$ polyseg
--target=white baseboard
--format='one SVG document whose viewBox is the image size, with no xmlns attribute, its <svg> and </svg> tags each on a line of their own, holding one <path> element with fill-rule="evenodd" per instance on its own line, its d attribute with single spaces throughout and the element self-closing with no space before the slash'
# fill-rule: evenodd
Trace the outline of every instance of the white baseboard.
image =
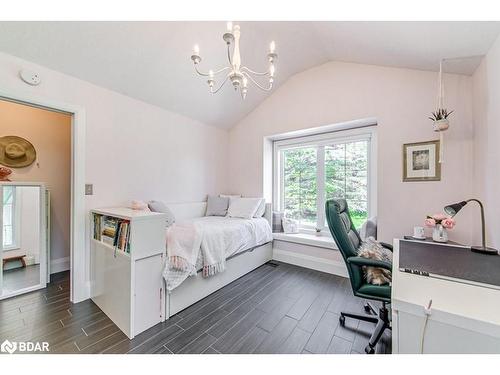
<svg viewBox="0 0 500 375">
<path fill-rule="evenodd" d="M 65 271 L 70 270 L 70 257 L 64 257 L 66 258 L 52 259 L 50 263 L 50 273 L 52 274 Z"/>
<path fill-rule="evenodd" d="M 344 263 L 317 257 L 310 256 L 305 254 L 301 254 L 284 250 L 274 249 L 273 252 L 273 259 L 278 261 L 316 270 L 348 278 L 347 270 Z"/>
</svg>

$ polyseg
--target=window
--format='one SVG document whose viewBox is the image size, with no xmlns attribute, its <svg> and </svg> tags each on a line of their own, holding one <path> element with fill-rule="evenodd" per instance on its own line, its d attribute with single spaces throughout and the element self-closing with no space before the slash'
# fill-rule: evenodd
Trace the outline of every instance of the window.
<svg viewBox="0 0 500 375">
<path fill-rule="evenodd" d="M 16 207 L 15 186 L 4 186 L 3 189 L 3 250 L 7 250 L 12 249 L 17 247 L 16 239 L 17 235 L 16 220 Z"/>
<path fill-rule="evenodd" d="M 274 183 L 275 207 L 285 212 L 286 217 L 297 220 L 302 231 L 327 230 L 326 216 L 324 210 L 326 200 L 333 198 L 343 198 L 347 200 L 354 225 L 359 228 L 368 217 L 375 214 L 375 208 L 371 198 L 375 196 L 374 192 L 375 184 L 370 180 L 374 175 L 373 171 L 374 149 L 372 142 L 375 132 L 373 128 L 363 128 L 278 141 L 274 141 Z"/>
</svg>

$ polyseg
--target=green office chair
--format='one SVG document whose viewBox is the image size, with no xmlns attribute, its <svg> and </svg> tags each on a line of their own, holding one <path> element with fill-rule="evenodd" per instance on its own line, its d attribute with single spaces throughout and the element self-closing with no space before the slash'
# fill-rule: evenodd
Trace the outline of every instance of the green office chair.
<svg viewBox="0 0 500 375">
<path fill-rule="evenodd" d="M 347 203 L 345 199 L 331 199 L 326 202 L 326 215 L 329 228 L 332 235 L 341 253 L 346 264 L 353 292 L 355 296 L 370 300 L 374 300 L 382 302 L 382 307 L 378 310 L 378 317 L 371 315 L 377 313 L 372 305 L 368 301 L 365 305 L 366 315 L 342 312 L 339 318 L 340 324 L 344 326 L 346 317 L 376 323 L 375 331 L 372 334 L 368 344 L 365 348 L 366 354 L 373 354 L 376 346 L 386 328 L 391 329 L 390 325 L 389 314 L 386 304 L 390 304 L 391 298 L 391 288 L 390 284 L 382 285 L 367 284 L 362 266 L 372 266 L 392 270 L 392 265 L 388 262 L 364 258 L 357 255 L 358 249 L 362 241 L 352 222 L 350 217 Z M 388 244 L 380 243 L 386 248 L 392 251 L 392 246 Z"/>
</svg>

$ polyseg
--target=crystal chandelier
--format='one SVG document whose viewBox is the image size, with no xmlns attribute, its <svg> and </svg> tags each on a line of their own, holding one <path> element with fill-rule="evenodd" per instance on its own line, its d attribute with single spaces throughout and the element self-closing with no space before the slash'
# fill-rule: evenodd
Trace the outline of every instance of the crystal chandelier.
<svg viewBox="0 0 500 375">
<path fill-rule="evenodd" d="M 215 71 L 211 70 L 207 73 L 202 72 L 198 69 L 198 65 L 201 61 L 199 46 L 195 44 L 191 58 L 194 64 L 195 71 L 201 76 L 208 77 L 207 81 L 211 93 L 215 94 L 223 87 L 228 80 L 231 82 L 236 92 L 238 89 L 243 100 L 245 99 L 248 89 L 248 82 L 251 81 L 255 86 L 264 91 L 270 91 L 273 87 L 275 68 L 275 62 L 277 59 L 277 55 L 275 51 L 275 42 L 271 41 L 267 55 L 269 66 L 268 70 L 264 72 L 257 72 L 241 64 L 240 45 L 240 28 L 238 24 L 233 26 L 231 22 L 227 22 L 227 30 L 222 37 L 227 46 L 227 57 L 230 65 Z M 226 73 L 221 83 L 217 88 L 216 78 L 220 73 Z M 256 78 L 261 79 L 266 76 L 267 83 L 259 83 Z"/>
</svg>

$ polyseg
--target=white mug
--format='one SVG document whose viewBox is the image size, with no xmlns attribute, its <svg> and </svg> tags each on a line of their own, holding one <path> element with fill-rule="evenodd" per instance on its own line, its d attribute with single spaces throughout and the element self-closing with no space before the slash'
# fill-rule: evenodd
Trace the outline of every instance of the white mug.
<svg viewBox="0 0 500 375">
<path fill-rule="evenodd" d="M 415 228 L 414 226 L 414 230 L 413 237 L 416 238 L 425 238 L 425 234 L 424 227 L 416 226 Z"/>
</svg>

